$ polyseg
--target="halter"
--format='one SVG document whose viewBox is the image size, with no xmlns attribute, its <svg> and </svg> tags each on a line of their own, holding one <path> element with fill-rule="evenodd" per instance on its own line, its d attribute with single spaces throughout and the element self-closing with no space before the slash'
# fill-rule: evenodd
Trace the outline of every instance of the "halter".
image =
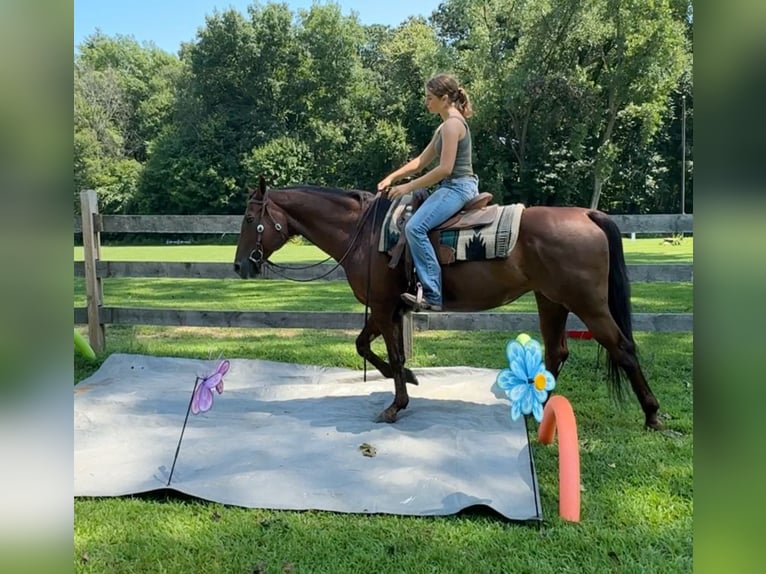
<svg viewBox="0 0 766 574">
<path fill-rule="evenodd" d="M 263 223 L 266 214 L 273 224 L 275 230 L 287 241 L 290 237 L 283 229 L 282 225 L 276 220 L 271 212 L 268 202 L 268 189 L 264 191 L 263 199 L 250 199 L 249 203 L 260 205 L 261 209 L 259 220 L 256 230 L 257 234 L 255 247 L 248 256 L 248 260 L 255 264 L 259 269 L 264 261 L 263 256 L 262 236 L 265 229 Z M 245 220 L 249 219 L 252 223 L 252 216 L 248 216 Z"/>
</svg>

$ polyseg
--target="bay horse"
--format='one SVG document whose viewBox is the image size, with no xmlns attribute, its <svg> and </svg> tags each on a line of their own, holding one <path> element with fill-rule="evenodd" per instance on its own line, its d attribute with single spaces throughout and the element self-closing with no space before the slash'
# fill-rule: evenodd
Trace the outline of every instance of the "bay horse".
<svg viewBox="0 0 766 574">
<path fill-rule="evenodd" d="M 443 305 L 445 311 L 482 311 L 508 304 L 531 290 L 535 295 L 547 369 L 556 377 L 568 356 L 566 322 L 570 311 L 579 317 L 607 353 L 607 381 L 615 396 L 622 397 L 624 371 L 644 413 L 647 428 L 662 429 L 657 414 L 659 404 L 648 385 L 638 361 L 631 323 L 630 289 L 619 228 L 605 213 L 587 208 L 531 206 L 523 210 L 516 244 L 507 258 L 462 262 L 443 266 Z M 394 378 L 394 401 L 380 414 L 378 421 L 395 422 L 398 412 L 408 406 L 407 382 L 417 384 L 417 378 L 405 365 L 402 319 L 409 309 L 399 297 L 409 286 L 403 262 L 394 269 L 388 268 L 389 256 L 377 249 L 383 219 L 391 203 L 383 194 L 305 185 L 269 190 L 262 179 L 258 188 L 250 192 L 237 245 L 234 269 L 243 279 L 259 275 L 263 264 L 293 236 L 300 235 L 341 264 L 356 299 L 369 307 L 370 315 L 356 341 L 357 352 L 388 378 Z M 371 341 L 382 335 L 386 345 L 388 362 L 371 350 Z"/>
</svg>

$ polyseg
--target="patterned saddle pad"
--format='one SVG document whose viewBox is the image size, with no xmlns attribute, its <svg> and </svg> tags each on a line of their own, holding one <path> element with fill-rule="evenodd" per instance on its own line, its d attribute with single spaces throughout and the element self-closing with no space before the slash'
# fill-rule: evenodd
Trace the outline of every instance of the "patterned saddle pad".
<svg viewBox="0 0 766 574">
<path fill-rule="evenodd" d="M 474 261 L 508 257 L 517 240 L 521 216 L 525 206 L 520 203 L 506 206 L 497 206 L 497 215 L 490 224 L 466 229 L 448 229 L 440 231 L 440 243 L 455 250 L 455 261 Z M 393 202 L 383 221 L 383 229 L 378 246 L 379 252 L 390 252 L 399 240 L 400 234 L 397 224 L 410 199 L 409 195 Z"/>
</svg>

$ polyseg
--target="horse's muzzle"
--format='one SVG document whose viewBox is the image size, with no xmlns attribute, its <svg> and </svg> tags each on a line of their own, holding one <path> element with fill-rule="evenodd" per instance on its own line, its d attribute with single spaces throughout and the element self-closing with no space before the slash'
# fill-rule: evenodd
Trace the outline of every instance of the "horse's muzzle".
<svg viewBox="0 0 766 574">
<path fill-rule="evenodd" d="M 262 247 L 258 246 L 250 252 L 247 258 L 234 262 L 234 271 L 239 274 L 241 278 L 246 279 L 261 273 L 261 268 L 264 260 Z"/>
<path fill-rule="evenodd" d="M 248 279 L 260 274 L 261 270 L 261 264 L 253 262 L 250 258 L 246 258 L 239 262 L 234 262 L 234 271 L 243 279 Z"/>
</svg>

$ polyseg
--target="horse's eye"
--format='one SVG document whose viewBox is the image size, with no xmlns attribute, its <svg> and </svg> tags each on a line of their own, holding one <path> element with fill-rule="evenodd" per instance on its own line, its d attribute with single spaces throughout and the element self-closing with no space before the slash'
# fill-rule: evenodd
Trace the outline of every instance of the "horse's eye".
<svg viewBox="0 0 766 574">
<path fill-rule="evenodd" d="M 247 223 L 253 223 L 254 219 L 254 216 L 249 214 L 245 216 L 247 217 L 245 218 Z"/>
</svg>

